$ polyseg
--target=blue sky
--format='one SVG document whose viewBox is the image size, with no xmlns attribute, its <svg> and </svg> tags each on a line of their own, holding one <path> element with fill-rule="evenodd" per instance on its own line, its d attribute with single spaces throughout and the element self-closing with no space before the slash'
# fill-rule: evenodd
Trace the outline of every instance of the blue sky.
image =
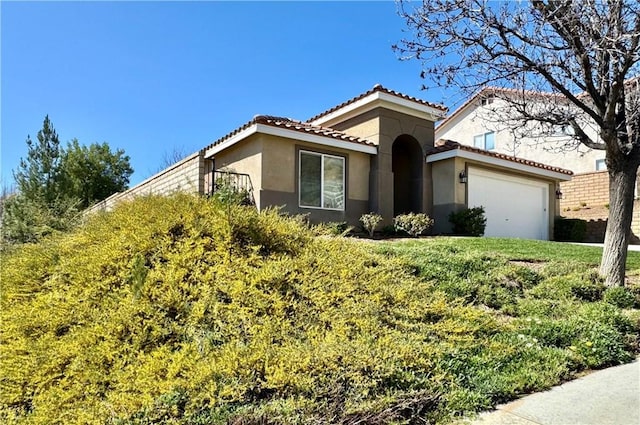
<svg viewBox="0 0 640 425">
<path fill-rule="evenodd" d="M 107 141 L 113 150 L 120 147 L 129 155 L 134 170 L 131 183 L 135 184 L 157 171 L 165 156 L 174 150 L 192 153 L 248 121 L 256 114 L 271 114 L 304 120 L 369 89 L 377 83 L 406 94 L 450 106 L 454 99 L 441 90 L 421 91 L 420 64 L 416 61 L 400 61 L 390 47 L 405 35 L 403 22 L 393 1 L 365 2 L 2 2 L 0 6 L 1 20 L 1 162 L 2 184 L 9 185 L 20 158 L 26 156 L 26 136 L 34 139 L 47 113 L 64 143 L 76 137 L 82 144 Z"/>
</svg>

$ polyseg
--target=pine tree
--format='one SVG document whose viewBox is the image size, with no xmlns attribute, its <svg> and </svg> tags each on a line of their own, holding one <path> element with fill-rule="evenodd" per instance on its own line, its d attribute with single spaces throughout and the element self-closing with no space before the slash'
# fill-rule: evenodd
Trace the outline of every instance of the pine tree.
<svg viewBox="0 0 640 425">
<path fill-rule="evenodd" d="M 27 159 L 21 158 L 18 170 L 14 173 L 14 177 L 18 191 L 23 196 L 31 200 L 38 200 L 47 205 L 54 203 L 61 195 L 61 180 L 58 166 L 60 161 L 61 154 L 59 138 L 47 114 L 44 120 L 42 129 L 37 134 L 37 143 L 33 142 L 28 135 L 26 141 L 28 148 Z"/>
<path fill-rule="evenodd" d="M 123 150 L 111 151 L 107 143 L 93 144 L 88 147 L 80 145 L 76 138 L 71 142 L 66 150 L 60 146 L 59 138 L 47 114 L 44 120 L 42 129 L 37 133 L 36 143 L 28 136 L 26 141 L 28 149 L 26 158 L 21 159 L 17 170 L 14 174 L 17 192 L 0 200 L 0 208 L 2 212 L 0 232 L 0 241 L 7 244 L 34 242 L 51 233 L 58 231 L 65 231 L 74 225 L 80 215 L 79 211 L 95 202 L 103 199 L 116 192 L 126 189 L 133 171 Z"/>
</svg>

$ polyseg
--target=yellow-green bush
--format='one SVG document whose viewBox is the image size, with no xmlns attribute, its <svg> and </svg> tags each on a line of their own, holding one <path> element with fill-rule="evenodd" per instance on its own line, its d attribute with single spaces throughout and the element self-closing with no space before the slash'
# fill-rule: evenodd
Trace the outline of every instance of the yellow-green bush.
<svg viewBox="0 0 640 425">
<path fill-rule="evenodd" d="M 231 212 L 214 201 L 180 194 L 170 198 L 146 197 L 121 205 L 110 213 L 98 214 L 73 233 L 21 248 L 3 259 L 2 275 L 1 418 L 6 422 L 43 423 L 144 423 L 155 414 L 161 422 L 225 421 L 237 416 L 268 415 L 293 422 L 332 415 L 356 414 L 366 405 L 387 408 L 415 391 L 433 390 L 432 402 L 440 388 L 432 382 L 429 370 L 438 340 L 444 339 L 442 326 L 456 327 L 459 340 L 472 338 L 479 328 L 471 322 L 490 323 L 491 318 L 479 311 L 446 303 L 442 297 L 431 295 L 431 286 L 407 275 L 398 262 L 370 252 L 361 244 L 333 238 L 314 238 L 299 220 L 284 217 L 274 210 L 259 213 L 248 207 L 233 206 Z M 470 322 L 458 319 L 466 314 Z"/>
<path fill-rule="evenodd" d="M 109 424 L 310 423 L 329 422 L 396 423 L 420 418 L 439 422 L 463 412 L 483 408 L 523 392 L 551 386 L 582 367 L 619 363 L 631 357 L 638 323 L 620 314 L 617 307 L 601 301 L 593 303 L 566 290 L 567 299 L 547 300 L 536 289 L 559 277 L 535 273 L 495 256 L 470 252 L 446 242 L 377 249 L 368 243 L 343 238 L 315 237 L 301 219 L 284 217 L 276 210 L 262 211 L 186 195 L 146 197 L 118 206 L 113 212 L 94 215 L 73 232 L 2 253 L 0 331 L 0 423 L 51 424 Z M 551 333 L 564 312 L 577 312 L 563 340 L 551 340 Z M 544 321 L 535 321 L 547 308 L 559 314 Z M 591 287 L 588 278 L 569 288 Z"/>
</svg>

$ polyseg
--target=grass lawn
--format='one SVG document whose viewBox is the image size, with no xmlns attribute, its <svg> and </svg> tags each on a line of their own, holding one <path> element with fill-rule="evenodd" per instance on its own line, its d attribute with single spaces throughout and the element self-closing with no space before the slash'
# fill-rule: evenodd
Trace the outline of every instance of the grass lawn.
<svg viewBox="0 0 640 425">
<path fill-rule="evenodd" d="M 606 289 L 596 273 L 602 250 L 598 247 L 542 241 L 492 238 L 462 238 L 439 237 L 412 240 L 408 239 L 380 243 L 376 249 L 388 256 L 401 259 L 421 280 L 432 282 L 434 292 L 443 292 L 448 301 L 482 309 L 500 324 L 491 336 L 476 337 L 452 350 L 457 361 L 449 363 L 448 370 L 460 386 L 447 394 L 451 406 L 460 406 L 459 412 L 486 408 L 526 393 L 541 390 L 573 377 L 583 369 L 604 367 L 632 360 L 638 351 L 640 322 L 640 287 L 633 278 L 628 288 Z M 629 252 L 627 264 L 628 276 L 640 273 L 640 252 Z"/>
<path fill-rule="evenodd" d="M 220 204 L 217 200 L 176 194 L 172 197 L 142 197 L 91 219 L 74 231 L 2 254 L 0 305 L 0 423 L 128 424 L 192 424 L 445 423 L 524 394 L 549 388 L 586 370 L 629 362 L 639 353 L 640 291 L 637 285 L 607 290 L 595 272 L 601 249 L 549 242 L 480 238 L 433 238 L 372 243 L 341 237 L 317 237 L 321 230 L 273 212 Z M 629 273 L 640 271 L 639 253 L 629 253 Z"/>
<path fill-rule="evenodd" d="M 433 244 L 434 246 L 457 247 L 466 251 L 482 252 L 488 255 L 494 254 L 512 260 L 547 262 L 552 261 L 558 262 L 563 261 L 582 264 L 589 267 L 597 267 L 600 261 L 602 253 L 602 248 L 593 246 L 523 239 L 497 238 L 445 237 L 415 239 L 407 239 L 389 243 L 406 245 L 407 251 L 416 249 L 423 244 Z M 635 274 L 640 271 L 640 252 L 634 251 L 628 251 L 627 266 L 628 273 Z"/>
</svg>

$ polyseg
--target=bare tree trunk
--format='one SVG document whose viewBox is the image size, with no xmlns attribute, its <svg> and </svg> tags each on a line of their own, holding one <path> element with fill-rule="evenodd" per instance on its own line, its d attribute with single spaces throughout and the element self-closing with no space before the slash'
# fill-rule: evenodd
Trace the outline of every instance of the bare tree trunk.
<svg viewBox="0 0 640 425">
<path fill-rule="evenodd" d="M 621 170 L 609 170 L 609 198 L 610 202 L 608 223 L 606 230 L 603 253 L 600 268 L 600 273 L 606 280 L 605 284 L 610 287 L 624 285 L 627 254 L 630 235 L 630 230 L 633 214 L 634 191 L 638 166 L 627 163 Z"/>
</svg>

